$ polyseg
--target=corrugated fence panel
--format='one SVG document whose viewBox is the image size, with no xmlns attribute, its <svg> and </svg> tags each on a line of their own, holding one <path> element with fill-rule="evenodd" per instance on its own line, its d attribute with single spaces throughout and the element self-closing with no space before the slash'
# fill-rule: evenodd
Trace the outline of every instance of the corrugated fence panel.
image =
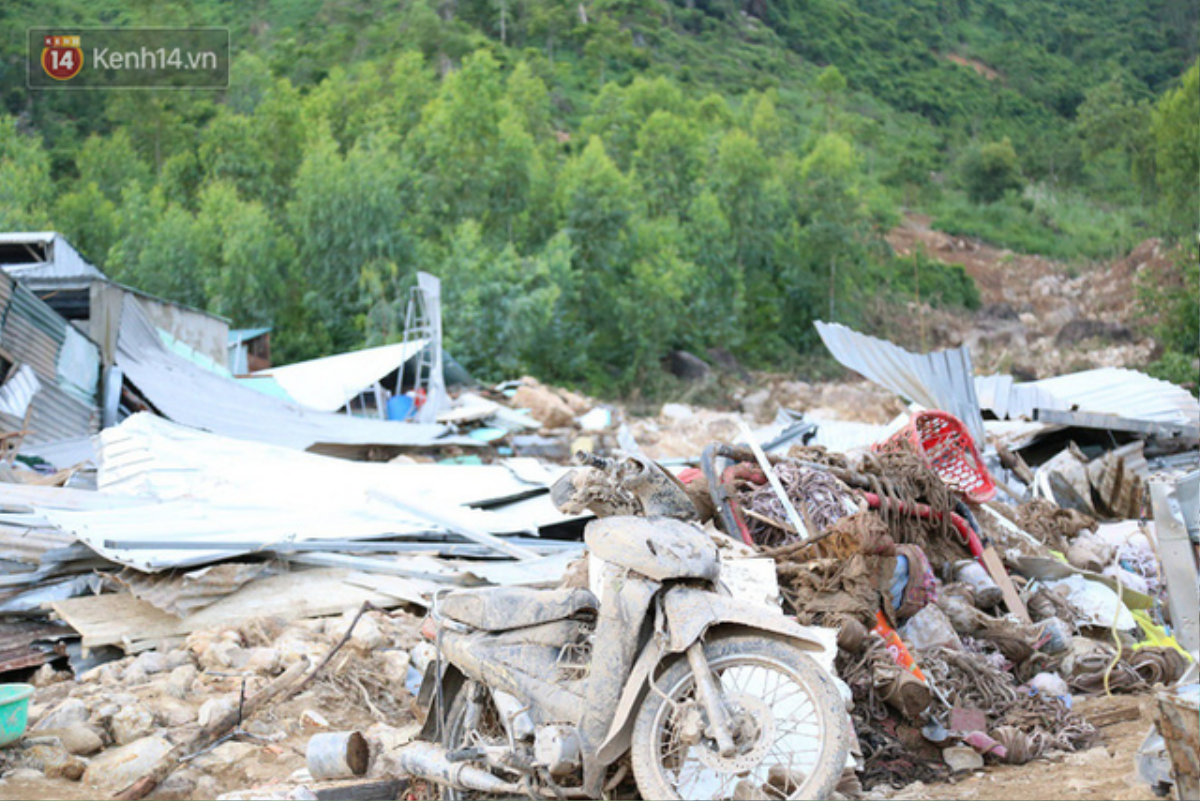
<svg viewBox="0 0 1200 801">
<path fill-rule="evenodd" d="M 14 291 L 4 319 L 2 342 L 5 349 L 20 362 L 29 364 L 45 383 L 57 383 L 57 372 L 58 354 L 65 338 L 66 322 L 27 290 L 18 286 Z"/>
<path fill-rule="evenodd" d="M 56 385 L 46 384 L 33 400 L 28 426 L 30 432 L 25 441 L 30 444 L 52 442 L 97 433 L 99 429 L 99 413 L 96 407 L 69 395 Z"/>
</svg>

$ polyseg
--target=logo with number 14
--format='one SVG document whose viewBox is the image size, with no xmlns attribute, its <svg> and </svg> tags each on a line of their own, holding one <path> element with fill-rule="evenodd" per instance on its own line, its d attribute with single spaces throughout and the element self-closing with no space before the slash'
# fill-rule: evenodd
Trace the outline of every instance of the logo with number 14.
<svg viewBox="0 0 1200 801">
<path fill-rule="evenodd" d="M 52 78 L 56 80 L 68 80 L 78 74 L 83 65 L 83 55 L 80 36 L 45 36 L 41 62 L 44 70 Z"/>
</svg>

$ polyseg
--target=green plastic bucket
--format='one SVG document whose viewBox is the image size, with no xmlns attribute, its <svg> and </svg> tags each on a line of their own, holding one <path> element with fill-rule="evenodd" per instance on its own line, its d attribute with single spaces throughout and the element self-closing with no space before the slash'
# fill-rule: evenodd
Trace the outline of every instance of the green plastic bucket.
<svg viewBox="0 0 1200 801">
<path fill-rule="evenodd" d="M 6 746 L 19 740 L 23 735 L 27 725 L 29 700 L 34 692 L 33 686 L 28 684 L 14 683 L 12 684 L 0 684 L 0 747 Z"/>
</svg>

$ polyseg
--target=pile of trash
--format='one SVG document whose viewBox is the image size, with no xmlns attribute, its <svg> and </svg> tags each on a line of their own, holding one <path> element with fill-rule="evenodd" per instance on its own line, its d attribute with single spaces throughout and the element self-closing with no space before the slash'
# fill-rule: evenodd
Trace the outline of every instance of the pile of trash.
<svg viewBox="0 0 1200 801">
<path fill-rule="evenodd" d="M 268 442 L 208 433 L 146 412 L 129 415 L 95 437 L 94 466 L 48 482 L 0 481 L 0 674 L 35 684 L 25 738 L 0 752 L 4 781 L 83 781 L 91 791 L 138 797 L 156 786 L 160 798 L 210 797 L 242 786 L 261 789 L 228 797 L 317 797 L 334 778 L 377 782 L 378 797 L 396 797 L 404 776 L 390 756 L 419 729 L 414 697 L 433 648 L 416 634 L 422 616 L 442 589 L 478 586 L 587 586 L 582 530 L 594 516 L 645 515 L 645 504 L 599 469 L 621 460 L 667 474 L 686 494 L 677 516 L 705 527 L 742 565 L 724 577 L 732 594 L 776 607 L 803 625 L 829 629 L 838 646 L 832 669 L 845 688 L 857 743 L 840 795 L 880 794 L 995 764 L 1018 764 L 1095 746 L 1106 724 L 1077 711 L 1080 696 L 1147 692 L 1176 685 L 1194 667 L 1200 636 L 1196 623 L 1200 405 L 1142 374 L 1064 376 L 1030 384 L 973 375 L 966 351 L 916 355 L 842 329 L 821 329 L 835 355 L 879 385 L 867 391 L 756 394 L 737 414 L 669 404 L 655 420 L 633 420 L 614 407 L 528 379 L 459 393 L 437 418 L 449 446 L 358 463 Z M 878 398 L 895 392 L 865 420 L 833 420 L 833 401 L 819 414 L 792 408 L 805 398 Z M 340 768 L 323 774 L 328 747 Z"/>
</svg>

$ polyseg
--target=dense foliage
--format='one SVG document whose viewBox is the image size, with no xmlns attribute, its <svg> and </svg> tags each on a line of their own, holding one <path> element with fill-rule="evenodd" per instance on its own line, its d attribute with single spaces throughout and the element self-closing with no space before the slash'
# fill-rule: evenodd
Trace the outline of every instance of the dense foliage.
<svg viewBox="0 0 1200 801">
<path fill-rule="evenodd" d="M 235 325 L 274 324 L 279 358 L 301 358 L 397 338 L 414 271 L 425 269 L 444 279 L 447 335 L 455 357 L 486 378 L 527 371 L 601 391 L 626 391 L 646 380 L 668 349 L 725 347 L 752 365 L 785 366 L 812 348 L 814 317 L 855 321 L 865 299 L 875 293 L 970 306 L 979 298 L 961 270 L 894 257 L 881 237 L 905 207 L 932 212 L 943 228 L 1070 259 L 1112 255 L 1150 234 L 1178 235 L 1196 227 L 1196 67 L 1179 79 L 1196 56 L 1196 7 L 1176 0 L 966 0 L 894 3 L 889 0 L 588 0 L 430 0 L 129 3 L 110 0 L 17 1 L 0 10 L 0 230 L 57 228 L 114 278 L 230 317 Z M 24 89 L 24 28 L 50 24 L 228 25 L 235 45 L 231 88 L 222 92 L 34 92 Z"/>
</svg>

